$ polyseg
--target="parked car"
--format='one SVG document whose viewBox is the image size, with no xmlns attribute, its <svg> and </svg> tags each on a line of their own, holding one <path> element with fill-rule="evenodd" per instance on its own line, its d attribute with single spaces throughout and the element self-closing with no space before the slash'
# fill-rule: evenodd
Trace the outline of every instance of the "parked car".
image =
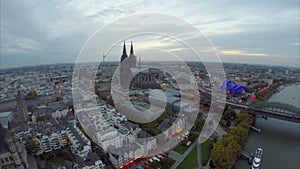
<svg viewBox="0 0 300 169">
<path fill-rule="evenodd" d="M 160 161 L 160 159 L 154 156 L 155 157 L 152 157 L 153 160 Z"/>
<path fill-rule="evenodd" d="M 162 159 L 163 157 L 163 156 L 159 154 L 157 155 L 156 156 L 156 157 Z"/>
</svg>

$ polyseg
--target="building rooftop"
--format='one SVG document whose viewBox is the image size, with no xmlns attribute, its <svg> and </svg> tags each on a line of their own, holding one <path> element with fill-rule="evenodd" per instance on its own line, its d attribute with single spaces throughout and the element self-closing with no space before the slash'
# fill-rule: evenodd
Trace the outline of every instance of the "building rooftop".
<svg viewBox="0 0 300 169">
<path fill-rule="evenodd" d="M 7 111 L 5 112 L 0 112 L 0 118 L 5 118 L 9 116 L 14 112 L 10 111 Z"/>
</svg>

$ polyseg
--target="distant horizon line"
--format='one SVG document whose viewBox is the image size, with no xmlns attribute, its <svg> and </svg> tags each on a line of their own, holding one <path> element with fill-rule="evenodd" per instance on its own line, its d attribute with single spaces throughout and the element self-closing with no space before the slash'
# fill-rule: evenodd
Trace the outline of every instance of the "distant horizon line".
<svg viewBox="0 0 300 169">
<path fill-rule="evenodd" d="M 5 68 L 1 67 L 0 66 L 0 70 L 19 69 L 22 68 L 29 68 L 41 66 L 61 65 L 66 64 L 76 64 L 76 62 L 58 62 L 56 63 L 41 64 L 29 65 L 18 66 L 4 67 Z M 225 61 L 221 63 L 224 64 L 222 63 L 228 64 L 232 64 L 249 65 L 265 66 L 269 67 L 273 66 L 274 67 L 281 67 L 292 68 L 296 68 L 300 69 L 298 66 L 285 65 L 269 64 L 250 63 L 245 63 L 227 62 Z M 177 61 L 172 61 L 168 60 L 162 61 L 146 61 L 148 60 L 142 62 L 147 63 L 164 62 L 171 62 L 169 63 L 175 62 L 179 62 Z M 77 64 L 87 64 L 96 63 L 98 62 L 96 61 L 92 62 L 81 62 Z M 104 61 L 107 62 L 114 63 L 120 61 Z M 208 62 L 200 62 L 202 63 L 218 63 L 210 61 L 212 62 L 206 61 Z M 200 61 L 183 61 L 186 62 L 198 62 Z M 97 63 L 100 63 L 98 64 L 102 63 L 102 61 Z"/>
</svg>

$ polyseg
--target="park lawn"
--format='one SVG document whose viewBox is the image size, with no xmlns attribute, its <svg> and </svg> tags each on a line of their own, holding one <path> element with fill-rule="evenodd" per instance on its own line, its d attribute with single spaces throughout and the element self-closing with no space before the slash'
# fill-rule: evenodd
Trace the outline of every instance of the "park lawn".
<svg viewBox="0 0 300 169">
<path fill-rule="evenodd" d="M 206 165 L 210 158 L 210 154 L 212 145 L 213 145 L 213 141 L 210 139 L 207 140 L 203 143 L 201 145 L 202 161 L 202 164 L 205 165 Z"/>
<path fill-rule="evenodd" d="M 176 168 L 178 169 L 192 169 L 196 167 L 197 167 L 197 147 L 195 146 L 190 153 L 191 154 L 188 154 L 181 164 Z"/>
<path fill-rule="evenodd" d="M 50 159 L 52 160 L 47 161 L 46 168 L 49 168 L 50 169 L 52 165 L 61 166 L 63 165 L 65 160 L 67 160 L 63 157 L 65 156 L 59 156 L 61 157 L 57 157 Z"/>
<path fill-rule="evenodd" d="M 184 154 L 184 152 L 189 148 L 187 146 L 180 144 L 172 150 L 174 150 L 174 151 L 180 154 Z"/>
</svg>

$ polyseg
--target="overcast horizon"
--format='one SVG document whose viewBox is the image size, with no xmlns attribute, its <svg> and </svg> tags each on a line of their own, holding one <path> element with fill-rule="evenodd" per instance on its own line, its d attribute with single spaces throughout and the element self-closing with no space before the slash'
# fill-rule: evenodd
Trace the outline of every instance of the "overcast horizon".
<svg viewBox="0 0 300 169">
<path fill-rule="evenodd" d="M 64 63 L 75 63 L 81 49 L 89 38 L 98 30 L 104 26 L 127 16 L 146 12 L 166 14 L 177 17 L 189 23 L 198 29 L 206 36 L 217 50 L 222 62 L 286 66 L 299 67 L 300 63 L 299 52 L 300 52 L 299 31 L 299 1 L 295 0 L 276 0 L 271 3 L 267 0 L 263 1 L 248 2 L 234 1 L 227 2 L 223 1 L 211 1 L 207 2 L 189 1 L 181 1 L 177 0 L 171 2 L 149 1 L 97 1 L 97 0 L 86 2 L 74 0 L 56 1 L 46 1 L 28 0 L 26 1 L 1 1 L 1 68 L 17 67 L 34 65 Z M 163 43 L 152 37 L 150 44 L 148 40 L 132 39 L 138 56 L 146 54 L 139 53 L 139 49 L 167 47 L 163 50 L 177 51 L 184 49 L 170 43 Z M 110 54 L 116 56 L 115 60 L 118 60 L 122 51 L 122 43 L 118 43 L 115 51 Z M 125 26 L 121 29 L 134 28 L 134 25 Z M 129 50 L 130 38 L 127 42 L 127 53 Z M 159 56 L 153 60 L 162 59 Z"/>
</svg>

